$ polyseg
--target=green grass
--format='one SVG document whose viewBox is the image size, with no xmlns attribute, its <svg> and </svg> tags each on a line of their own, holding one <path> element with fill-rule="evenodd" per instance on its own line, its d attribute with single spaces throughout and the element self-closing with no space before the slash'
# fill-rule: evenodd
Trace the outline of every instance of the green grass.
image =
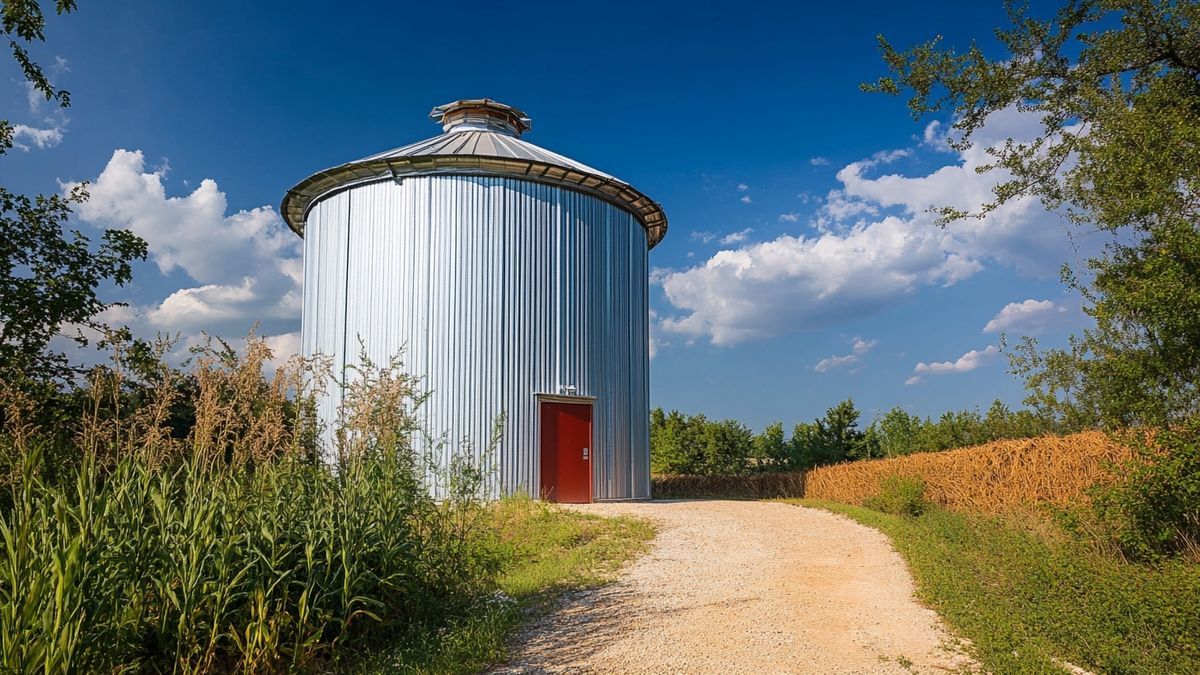
<svg viewBox="0 0 1200 675">
<path fill-rule="evenodd" d="M 1033 516 L 1000 518 L 963 514 L 932 508 L 919 517 L 890 515 L 860 507 L 812 500 L 788 500 L 792 503 L 831 510 L 886 533 L 910 566 L 921 599 L 937 611 L 962 636 L 970 640 L 973 653 L 989 671 L 1000 673 L 1060 672 L 1059 659 L 1094 671 L 1120 673 L 1200 673 L 1200 565 L 1181 561 L 1155 566 L 1136 565 L 1117 560 L 1070 536 L 1051 523 Z"/>
<path fill-rule="evenodd" d="M 525 498 L 509 498 L 494 505 L 491 518 L 504 564 L 497 579 L 499 591 L 459 621 L 430 631 L 420 631 L 398 638 L 388 647 L 353 655 L 341 663 L 343 672 L 390 673 L 474 673 L 504 658 L 506 638 L 524 621 L 551 608 L 562 593 L 599 586 L 611 580 L 621 565 L 643 553 L 655 531 L 647 521 L 629 517 L 607 518 L 564 509 Z"/>
</svg>

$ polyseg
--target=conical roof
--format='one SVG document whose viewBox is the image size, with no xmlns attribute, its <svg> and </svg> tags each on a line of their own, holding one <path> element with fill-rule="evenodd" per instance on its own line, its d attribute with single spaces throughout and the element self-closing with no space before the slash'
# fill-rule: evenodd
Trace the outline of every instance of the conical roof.
<svg viewBox="0 0 1200 675">
<path fill-rule="evenodd" d="M 443 124 L 444 133 L 432 138 L 318 172 L 300 182 L 286 194 L 281 205 L 281 213 L 291 229 L 302 236 L 307 212 L 316 201 L 329 194 L 357 184 L 410 176 L 440 174 L 497 175 L 541 182 L 591 194 L 634 214 L 646 229 L 650 249 L 661 241 L 667 230 L 666 217 L 660 205 L 628 184 L 610 175 L 523 140 L 519 135 L 530 128 L 529 118 L 515 108 L 487 99 L 459 100 L 433 109 L 430 117 Z"/>
</svg>

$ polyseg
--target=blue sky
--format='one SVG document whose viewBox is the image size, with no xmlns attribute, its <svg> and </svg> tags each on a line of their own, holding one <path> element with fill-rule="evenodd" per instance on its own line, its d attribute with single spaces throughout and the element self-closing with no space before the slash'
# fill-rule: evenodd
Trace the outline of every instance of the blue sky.
<svg viewBox="0 0 1200 675">
<path fill-rule="evenodd" d="M 0 181 L 17 190 L 46 192 L 73 181 L 92 180 L 92 199 L 78 214 L 84 226 L 131 226 L 151 243 L 152 256 L 120 296 L 131 304 L 111 317 L 147 333 L 167 328 L 193 337 L 203 330 L 236 337 L 258 319 L 282 350 L 292 348 L 298 324 L 298 247 L 274 211 L 287 188 L 316 170 L 435 135 L 427 114 L 434 105 L 461 98 L 490 97 L 525 109 L 534 121 L 528 140 L 623 178 L 662 203 L 670 220 L 670 234 L 651 254 L 654 352 L 651 368 L 653 405 L 743 420 L 753 426 L 810 419 L 850 395 L 869 416 L 898 404 L 921 415 L 1021 398 L 1021 384 L 1007 373 L 998 335 L 1034 334 L 1051 345 L 1082 325 L 1078 304 L 1058 283 L 1058 267 L 1094 245 L 1033 203 L 1017 203 L 987 220 L 939 230 L 924 209 L 986 197 L 990 178 L 974 173 L 984 148 L 956 154 L 943 144 L 946 119 L 913 121 L 902 100 L 861 93 L 857 84 L 884 74 L 873 37 L 880 31 L 902 46 L 939 34 L 961 48 L 975 39 L 998 57 L 991 33 L 1004 19 L 1000 1 L 977 3 L 694 4 L 670 3 L 414 3 L 410 4 L 82 2 L 79 13 L 49 20 L 47 45 L 33 50 L 75 102 L 64 114 L 31 102 L 14 65 L 0 66 L 0 114 L 25 127 L 18 148 L 0 163 Z M 982 144 L 1032 134 L 1037 122 L 1011 111 L 990 122 Z"/>
</svg>

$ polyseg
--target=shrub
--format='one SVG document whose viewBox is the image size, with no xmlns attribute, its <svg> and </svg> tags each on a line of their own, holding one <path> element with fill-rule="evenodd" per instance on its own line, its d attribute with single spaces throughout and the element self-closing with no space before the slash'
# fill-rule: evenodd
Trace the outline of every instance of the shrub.
<svg viewBox="0 0 1200 675">
<path fill-rule="evenodd" d="M 921 515 L 926 509 L 928 505 L 925 499 L 925 482 L 920 478 L 892 474 L 881 479 L 879 493 L 864 500 L 864 506 L 881 512 L 915 517 Z"/>
<path fill-rule="evenodd" d="M 738 476 L 702 475 L 652 475 L 651 494 L 656 498 L 686 499 L 705 498 L 734 499 L 769 499 L 804 496 L 805 474 L 801 472 L 777 473 L 773 472 Z"/>
<path fill-rule="evenodd" d="M 1126 466 L 1125 478 L 1117 483 L 1097 489 L 1095 497 L 1096 512 L 1122 551 L 1131 558 L 1142 560 L 1155 560 L 1165 556 L 1182 554 L 1200 562 L 1200 442 L 1194 432 L 1174 431 L 1157 433 L 1152 446 L 1143 442 L 1132 443 L 1138 450 L 1138 458 Z"/>
</svg>

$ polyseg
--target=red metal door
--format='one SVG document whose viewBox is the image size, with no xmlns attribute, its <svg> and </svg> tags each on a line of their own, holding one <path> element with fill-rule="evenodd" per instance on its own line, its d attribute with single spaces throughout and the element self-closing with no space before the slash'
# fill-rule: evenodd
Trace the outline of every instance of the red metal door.
<svg viewBox="0 0 1200 675">
<path fill-rule="evenodd" d="M 592 405 L 588 404 L 553 402 L 542 402 L 541 407 L 541 496 L 549 501 L 575 503 L 587 503 L 592 501 L 591 442 Z"/>
</svg>

